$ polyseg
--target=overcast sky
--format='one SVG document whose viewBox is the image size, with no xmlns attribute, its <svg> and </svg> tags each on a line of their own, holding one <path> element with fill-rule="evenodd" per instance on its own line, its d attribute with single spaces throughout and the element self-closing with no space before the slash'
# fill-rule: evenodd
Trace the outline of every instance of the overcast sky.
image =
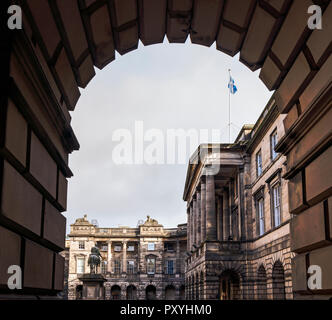
<svg viewBox="0 0 332 320">
<path fill-rule="evenodd" d="M 265 87 L 258 77 L 259 71 L 254 73 L 238 61 L 238 56 L 232 58 L 212 47 L 208 48 L 190 43 L 182 44 L 169 44 L 166 38 L 164 44 L 144 47 L 141 43 L 138 49 L 123 56 L 117 55 L 116 60 L 102 70 L 96 70 L 96 75 L 84 90 L 72 116 L 72 125 L 81 146 L 79 150 L 70 155 L 70 167 L 75 175 L 69 181 L 68 193 L 67 228 L 77 218 L 87 214 L 89 220 L 97 219 L 100 227 L 115 227 L 121 225 L 136 227 L 138 220 L 143 219 L 148 215 L 157 220 L 166 227 L 174 227 L 178 224 L 186 222 L 186 206 L 182 198 L 187 168 L 187 164 L 140 165 L 116 164 L 112 158 L 112 152 L 119 143 L 111 139 L 117 129 L 129 129 L 134 139 L 135 121 L 143 121 L 144 131 L 151 129 L 159 129 L 166 135 L 166 129 L 220 129 L 223 134 L 219 142 L 228 142 L 228 71 L 230 67 L 238 91 L 232 98 L 231 103 L 232 141 L 242 125 L 255 122 L 272 94 Z"/>
</svg>

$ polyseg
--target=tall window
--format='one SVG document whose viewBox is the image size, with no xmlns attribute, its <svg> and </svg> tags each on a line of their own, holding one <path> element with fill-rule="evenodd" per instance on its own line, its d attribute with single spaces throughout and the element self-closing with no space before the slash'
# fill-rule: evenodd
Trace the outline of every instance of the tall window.
<svg viewBox="0 0 332 320">
<path fill-rule="evenodd" d="M 85 258 L 83 257 L 78 257 L 77 260 L 77 273 L 79 274 L 83 274 L 85 270 Z"/>
<path fill-rule="evenodd" d="M 270 137 L 271 156 L 271 159 L 274 160 L 277 156 L 277 152 L 275 150 L 275 146 L 276 146 L 278 141 L 277 138 L 277 130 L 274 130 Z"/>
<path fill-rule="evenodd" d="M 165 264 L 165 274 L 171 275 L 174 274 L 174 261 L 172 260 L 167 260 Z"/>
<path fill-rule="evenodd" d="M 273 217 L 274 227 L 276 227 L 280 225 L 281 221 L 281 215 L 280 196 L 280 187 L 279 182 L 277 185 L 272 188 L 273 200 Z"/>
<path fill-rule="evenodd" d="M 83 241 L 79 241 L 79 249 L 80 249 L 84 250 L 85 248 L 85 242 Z"/>
<path fill-rule="evenodd" d="M 147 274 L 155 274 L 155 258 L 150 257 L 148 258 L 147 259 Z"/>
<path fill-rule="evenodd" d="M 135 262 L 133 261 L 127 261 L 127 274 L 134 274 L 135 268 Z"/>
<path fill-rule="evenodd" d="M 133 252 L 135 250 L 135 246 L 134 245 L 130 245 L 127 247 L 127 251 L 129 252 Z"/>
<path fill-rule="evenodd" d="M 116 274 L 120 274 L 121 272 L 121 261 L 119 260 L 114 260 L 114 265 L 113 272 Z"/>
<path fill-rule="evenodd" d="M 101 272 L 102 274 L 106 274 L 107 272 L 107 261 L 101 261 Z"/>
<path fill-rule="evenodd" d="M 261 150 L 257 152 L 256 157 L 256 163 L 257 177 L 259 177 L 262 173 L 263 169 L 262 171 L 262 155 Z"/>
<path fill-rule="evenodd" d="M 259 224 L 258 228 L 259 236 L 263 235 L 265 231 L 264 211 L 264 199 L 262 198 L 260 199 L 259 199 L 257 203 L 258 217 L 258 224 Z"/>
<path fill-rule="evenodd" d="M 114 251 L 117 252 L 121 252 L 122 250 L 122 246 L 120 245 L 115 245 L 114 247 Z"/>
<path fill-rule="evenodd" d="M 174 244 L 170 242 L 165 242 L 164 245 L 164 249 L 167 251 L 174 251 Z"/>
<path fill-rule="evenodd" d="M 155 249 L 155 243 L 151 243 L 153 242 L 149 243 L 148 244 L 148 251 L 154 251 Z"/>
</svg>

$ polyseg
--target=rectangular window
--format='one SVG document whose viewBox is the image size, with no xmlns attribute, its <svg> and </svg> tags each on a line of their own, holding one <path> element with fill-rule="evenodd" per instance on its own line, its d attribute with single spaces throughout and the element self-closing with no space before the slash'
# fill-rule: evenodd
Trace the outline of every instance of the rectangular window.
<svg viewBox="0 0 332 320">
<path fill-rule="evenodd" d="M 155 274 L 155 258 L 147 258 L 147 274 Z"/>
<path fill-rule="evenodd" d="M 275 186 L 274 186 L 272 190 L 273 190 L 272 195 L 273 193 L 273 215 L 274 227 L 276 227 L 280 225 L 281 223 L 281 215 L 280 196 L 280 186 L 279 184 Z"/>
<path fill-rule="evenodd" d="M 164 245 L 164 249 L 167 251 L 174 251 L 174 244 L 170 242 L 165 242 Z"/>
<path fill-rule="evenodd" d="M 135 270 L 135 262 L 133 261 L 127 261 L 127 274 L 134 274 Z"/>
<path fill-rule="evenodd" d="M 116 274 L 120 274 L 121 272 L 121 261 L 119 260 L 114 260 L 114 265 L 113 272 Z"/>
<path fill-rule="evenodd" d="M 115 245 L 114 247 L 114 251 L 117 252 L 121 252 L 122 250 L 122 246 L 120 245 Z"/>
<path fill-rule="evenodd" d="M 278 155 L 276 151 L 275 150 L 275 146 L 276 146 L 278 141 L 277 136 L 277 130 L 276 130 L 271 134 L 270 138 L 271 152 L 271 159 L 274 160 L 277 156 Z"/>
<path fill-rule="evenodd" d="M 101 272 L 102 274 L 106 274 L 107 272 L 107 261 L 101 261 Z"/>
<path fill-rule="evenodd" d="M 79 274 L 83 274 L 85 270 L 85 258 L 81 257 L 79 258 L 77 258 L 77 273 Z"/>
<path fill-rule="evenodd" d="M 80 249 L 84 250 L 85 248 L 85 242 L 83 241 L 79 241 L 79 249 Z"/>
<path fill-rule="evenodd" d="M 155 243 L 148 243 L 148 251 L 154 251 L 155 249 Z"/>
<path fill-rule="evenodd" d="M 257 177 L 259 177 L 262 173 L 263 169 L 262 171 L 262 154 L 260 150 L 258 153 L 257 151 L 256 158 L 256 163 Z"/>
<path fill-rule="evenodd" d="M 258 232 L 259 230 L 259 236 L 263 235 L 265 231 L 264 211 L 264 200 L 262 197 L 259 201 L 258 199 L 257 207 L 258 213 L 258 219 L 259 227 Z"/>
<path fill-rule="evenodd" d="M 174 261 L 172 260 L 168 260 L 167 262 L 166 260 L 165 270 L 165 274 L 171 275 L 174 274 Z"/>
<path fill-rule="evenodd" d="M 130 245 L 127 247 L 127 251 L 129 252 L 133 252 L 135 250 L 135 246 L 134 245 Z"/>
</svg>

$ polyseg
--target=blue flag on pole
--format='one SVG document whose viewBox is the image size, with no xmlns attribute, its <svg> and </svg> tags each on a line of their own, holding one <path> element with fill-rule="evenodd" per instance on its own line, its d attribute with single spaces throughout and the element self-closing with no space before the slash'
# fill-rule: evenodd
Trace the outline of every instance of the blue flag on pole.
<svg viewBox="0 0 332 320">
<path fill-rule="evenodd" d="M 230 81 L 229 79 L 228 87 L 230 91 L 231 94 L 235 94 L 237 91 L 237 87 L 235 85 L 234 80 L 230 75 Z"/>
</svg>

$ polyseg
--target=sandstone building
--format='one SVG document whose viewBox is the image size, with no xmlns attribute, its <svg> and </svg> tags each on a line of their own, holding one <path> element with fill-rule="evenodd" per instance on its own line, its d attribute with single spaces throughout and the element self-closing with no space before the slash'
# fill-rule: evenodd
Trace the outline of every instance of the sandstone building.
<svg viewBox="0 0 332 320">
<path fill-rule="evenodd" d="M 245 125 L 233 144 L 201 145 L 190 159 L 183 199 L 187 201 L 188 233 L 188 250 L 191 256 L 187 258 L 186 275 L 186 293 L 188 299 L 293 299 L 292 286 L 291 261 L 292 257 L 290 238 L 290 216 L 288 202 L 288 182 L 282 178 L 285 172 L 285 157 L 275 151 L 276 144 L 284 135 L 284 115 L 280 115 L 273 96 L 254 126 Z"/>
<path fill-rule="evenodd" d="M 67 209 L 67 181 L 73 174 L 69 167 L 69 154 L 80 147 L 71 125 L 71 118 L 80 96 L 80 88 L 85 88 L 95 74 L 94 67 L 102 68 L 116 59 L 116 52 L 123 54 L 138 48 L 139 40 L 145 45 L 161 43 L 167 38 L 170 43 L 185 43 L 189 37 L 192 43 L 207 46 L 215 45 L 216 49 L 232 56 L 238 55 L 240 61 L 253 71 L 260 71 L 259 77 L 269 90 L 275 90 L 278 110 L 284 115 L 285 133 L 276 150 L 287 158 L 284 177 L 289 181 L 289 210 L 293 215 L 290 237 L 293 251 L 299 254 L 293 259 L 293 291 L 303 298 L 329 297 L 332 293 L 332 167 L 331 129 L 332 115 L 331 42 L 332 1 L 326 0 L 234 1 L 230 0 L 160 1 L 137 0 L 121 1 L 84 0 L 80 1 L 4 0 L 1 9 L 0 30 L 1 48 L 0 71 L 1 83 L 5 84 L 0 92 L 1 125 L 0 140 L 0 242 L 8 244 L 0 252 L 0 296 L 15 298 L 16 293 L 32 298 L 53 296 L 63 289 L 64 260 L 59 254 L 64 248 L 65 218 L 61 213 Z M 19 265 L 23 273 L 23 289 L 14 293 L 7 287 L 8 269 L 10 265 Z M 311 290 L 307 287 L 307 268 L 312 264 L 321 266 L 323 274 L 322 288 Z M 22 7 L 23 29 L 8 29 L 8 7 L 14 3 Z M 308 24 L 308 8 L 317 3 L 322 13 L 323 29 L 311 29 Z M 250 238 L 250 229 L 241 228 L 238 235 Z M 185 200 L 190 201 L 195 191 L 190 190 Z M 243 211 L 239 210 L 238 217 L 243 217 Z M 249 192 L 246 188 L 241 197 Z"/>
<path fill-rule="evenodd" d="M 105 299 L 127 299 L 131 300 L 142 299 L 152 300 L 157 299 L 181 300 L 185 298 L 185 283 L 184 279 L 186 248 L 186 224 L 180 225 L 176 228 L 166 229 L 155 220 L 150 218 L 136 228 L 123 227 L 113 228 L 99 228 L 89 222 L 85 216 L 72 224 L 67 244 L 69 252 L 68 295 L 68 299 L 80 299 L 82 295 L 82 284 L 79 278 L 82 274 L 90 272 L 87 262 L 91 247 L 98 246 L 103 258 L 98 271 L 108 280 L 105 284 Z"/>
</svg>

